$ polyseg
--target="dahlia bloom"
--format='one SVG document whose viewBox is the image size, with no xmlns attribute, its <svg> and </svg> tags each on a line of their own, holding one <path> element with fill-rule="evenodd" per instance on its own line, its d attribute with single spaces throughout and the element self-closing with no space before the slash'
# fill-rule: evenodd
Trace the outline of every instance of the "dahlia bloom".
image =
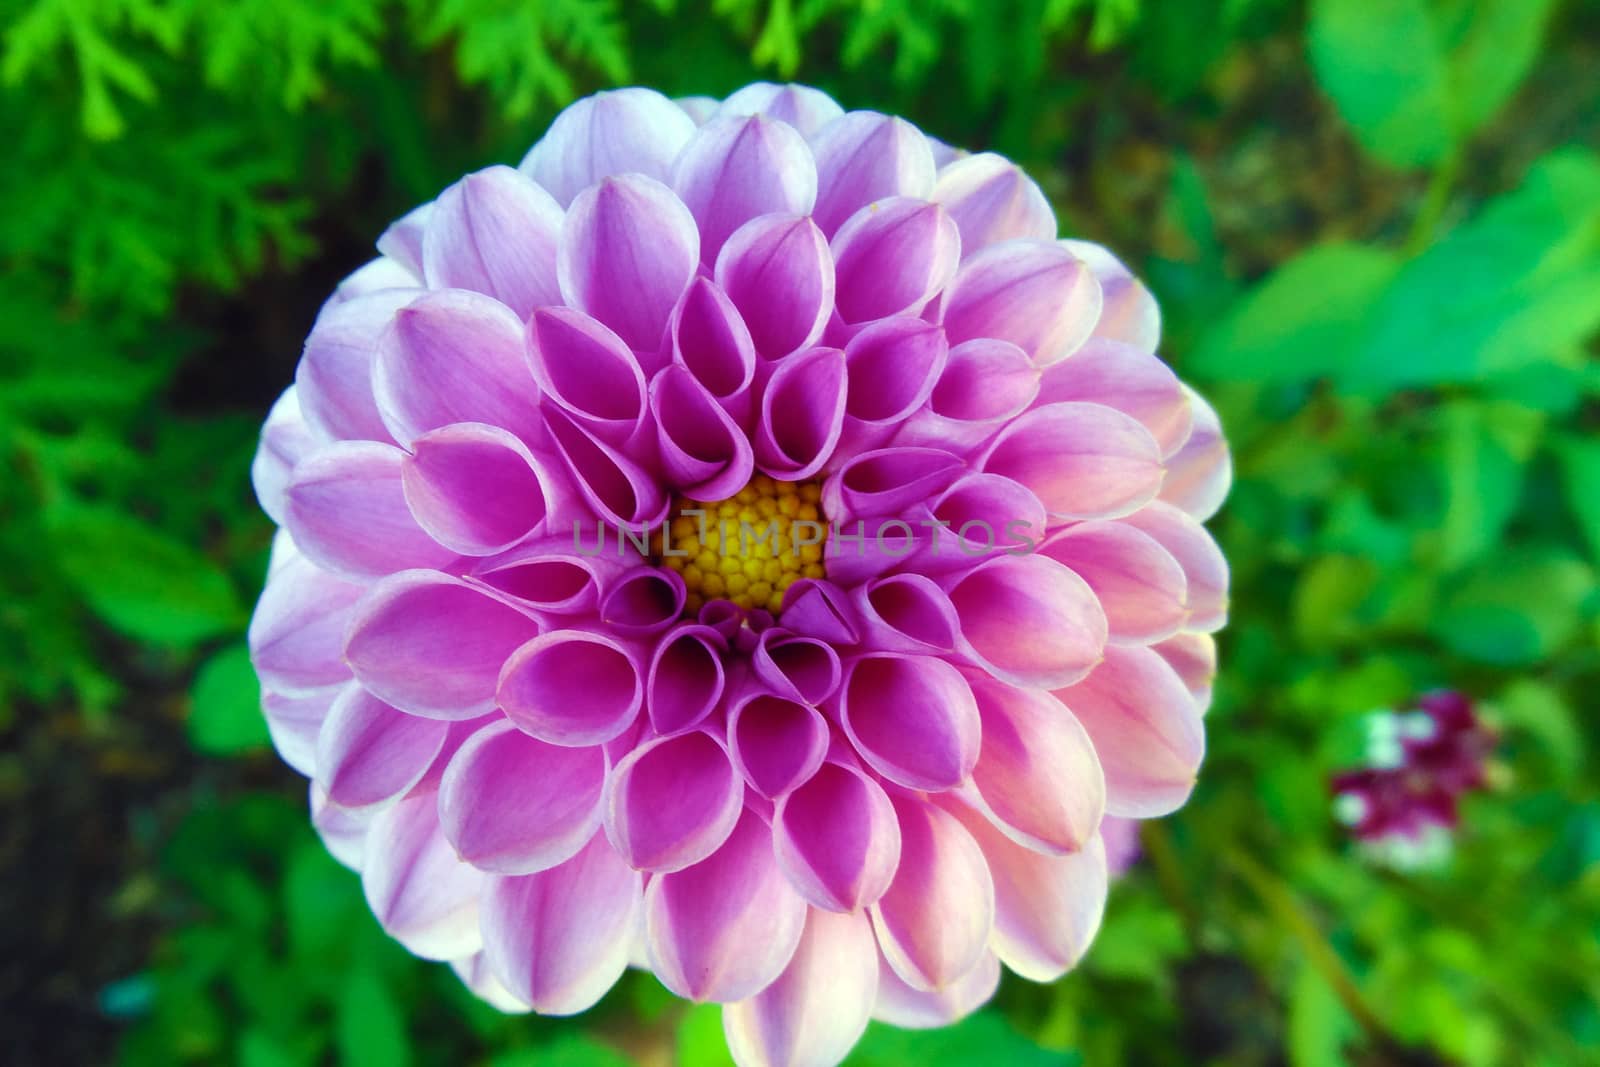
<svg viewBox="0 0 1600 1067">
<path fill-rule="evenodd" d="M 813 88 L 756 84 L 718 101 L 674 102 L 643 88 L 601 93 L 568 107 L 519 165 L 471 173 L 383 234 L 378 258 L 343 282 L 314 323 L 292 386 L 268 417 L 253 475 L 263 507 L 282 526 L 249 640 L 276 746 L 311 782 L 312 819 L 335 856 L 359 871 L 374 915 L 415 955 L 450 962 L 473 991 L 503 1009 L 569 1014 L 592 1006 L 631 964 L 686 998 L 723 1004 L 728 1043 L 740 1064 L 828 1064 L 843 1059 L 871 1017 L 920 1028 L 961 1018 L 991 997 L 1002 965 L 1041 982 L 1071 969 L 1097 929 L 1106 893 L 1102 816 L 1156 817 L 1183 804 L 1196 776 L 1228 580 L 1225 561 L 1201 525 L 1225 496 L 1231 467 L 1216 415 L 1155 356 L 1160 316 L 1147 290 L 1103 248 L 1064 239 L 1039 187 L 1003 157 L 954 151 L 899 118 L 842 108 Z"/>
<path fill-rule="evenodd" d="M 1378 863 L 1403 870 L 1437 865 L 1448 858 L 1460 819 L 1459 800 L 1466 794 L 1483 788 L 1488 782 L 1488 761 L 1497 736 L 1478 714 L 1471 700 L 1459 692 L 1442 690 L 1423 694 L 1405 711 L 1382 710 L 1367 716 L 1366 766 L 1337 774 L 1332 781 L 1335 814 L 1364 853 Z"/>
</svg>

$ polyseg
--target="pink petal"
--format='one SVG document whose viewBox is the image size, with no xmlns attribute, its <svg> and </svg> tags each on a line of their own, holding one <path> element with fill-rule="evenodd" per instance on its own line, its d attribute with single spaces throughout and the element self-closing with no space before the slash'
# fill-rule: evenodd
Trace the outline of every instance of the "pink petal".
<svg viewBox="0 0 1600 1067">
<path fill-rule="evenodd" d="M 350 678 L 350 670 L 341 659 L 342 638 L 356 602 L 365 590 L 320 569 L 298 552 L 287 556 L 269 577 L 249 625 L 248 637 L 251 659 L 264 687 L 291 695 L 342 683 Z"/>
<path fill-rule="evenodd" d="M 498 673 L 510 654 L 539 631 L 536 621 L 478 586 L 437 572 L 417 570 L 395 574 L 372 587 L 355 610 L 344 644 L 344 657 L 362 685 L 375 696 L 407 713 L 448 720 L 472 718 L 493 710 Z"/>
<path fill-rule="evenodd" d="M 1055 519 L 1113 518 L 1130 513 L 1152 499 L 1158 491 L 1163 474 L 1158 444 L 1145 427 L 1129 416 L 1104 405 L 1081 402 L 1064 402 L 1035 408 L 1007 425 L 982 455 L 977 465 L 983 471 L 1007 476 L 1031 489 Z"/>
<path fill-rule="evenodd" d="M 785 594 L 782 614 L 785 628 L 839 646 L 856 644 L 860 638 L 859 620 L 847 597 L 839 587 L 826 581 L 803 579 L 794 583 Z"/>
<path fill-rule="evenodd" d="M 591 613 L 599 604 L 599 580 L 610 575 L 616 565 L 610 561 L 592 558 L 571 551 L 571 546 L 558 537 L 526 544 L 509 553 L 484 562 L 473 576 L 481 583 L 525 604 L 534 615 L 581 615 Z"/>
<path fill-rule="evenodd" d="M 312 782 L 309 792 L 312 825 L 332 857 L 339 863 L 352 871 L 359 873 L 363 865 L 367 832 L 372 819 L 372 811 L 352 811 L 331 803 L 317 784 Z"/>
<path fill-rule="evenodd" d="M 318 739 L 333 703 L 344 690 L 345 685 L 336 685 L 294 693 L 284 693 L 268 689 L 263 690 L 261 706 L 274 749 L 291 768 L 308 777 L 316 777 L 318 765 Z"/>
<path fill-rule="evenodd" d="M 727 725 L 730 753 L 735 767 L 754 790 L 768 798 L 776 798 L 791 792 L 814 774 L 821 765 L 829 743 L 829 726 L 815 707 L 754 689 L 732 704 Z"/>
<path fill-rule="evenodd" d="M 350 684 L 341 691 L 324 721 L 317 740 L 317 777 L 329 800 L 345 808 L 359 808 L 379 804 L 406 793 L 421 781 L 444 746 L 448 723 L 407 715 L 380 701 L 358 685 Z"/>
<path fill-rule="evenodd" d="M 931 992 L 948 986 L 976 967 L 984 954 L 994 920 L 995 890 L 985 859 L 976 841 L 953 815 L 917 796 L 898 792 L 891 795 L 901 828 L 901 856 L 897 873 L 887 892 L 869 910 L 882 954 L 899 977 L 915 989 Z"/>
<path fill-rule="evenodd" d="M 545 488 L 549 475 L 522 441 L 506 430 L 480 423 L 463 423 L 439 428 L 417 438 L 399 468 L 406 502 L 415 521 L 436 542 L 459 554 L 483 557 L 503 552 L 530 536 L 547 517 L 550 495 Z"/>
<path fill-rule="evenodd" d="M 740 819 L 745 789 L 721 742 L 709 733 L 696 731 L 647 741 L 620 759 L 608 786 L 605 811 L 606 833 L 616 850 L 635 869 L 659 872 L 681 870 L 707 858 L 726 842 Z"/>
<path fill-rule="evenodd" d="M 687 369 L 676 364 L 662 369 L 650 383 L 650 408 L 655 418 L 663 477 L 676 488 L 691 499 L 714 500 L 729 498 L 745 486 L 754 470 L 755 458 L 748 437 L 718 401 Z"/>
<path fill-rule="evenodd" d="M 643 688 L 635 652 L 609 636 L 580 630 L 562 629 L 543 634 L 518 647 L 504 663 L 496 696 L 497 704 L 520 729 L 538 739 L 562 746 L 588 746 L 610 741 L 633 723 L 642 704 Z"/>
<path fill-rule="evenodd" d="M 374 579 L 402 569 L 443 567 L 457 558 L 456 553 L 436 542 L 419 526 L 407 504 L 400 475 L 406 454 L 392 445 L 366 441 L 350 441 L 327 446 L 298 464 L 285 494 L 285 523 L 304 555 L 327 570 L 358 581 Z"/>
<path fill-rule="evenodd" d="M 1157 500 L 1121 521 L 1140 530 L 1162 545 L 1181 565 L 1187 578 L 1189 615 L 1186 628 L 1208 632 L 1220 629 L 1226 622 L 1228 607 L 1229 568 L 1226 560 L 1213 538 L 1195 519 L 1169 504 Z"/>
<path fill-rule="evenodd" d="M 810 779 L 777 801 L 773 822 L 774 846 L 778 860 L 792 886 L 814 906 L 837 912 L 852 912 L 877 901 L 886 891 L 900 863 L 900 826 L 888 796 L 874 780 L 854 767 L 826 761 Z"/>
<path fill-rule="evenodd" d="M 774 857 L 771 831 L 761 816 L 747 808 L 730 838 L 713 854 L 693 867 L 652 877 L 644 898 L 650 966 L 659 980 L 677 995 L 696 1001 L 733 1002 L 753 996 L 780 976 L 794 955 L 804 928 L 807 909 L 803 901 L 789 886 Z"/>
<path fill-rule="evenodd" d="M 991 999 L 998 987 L 1000 978 L 1000 963 L 993 952 L 986 952 L 973 968 L 941 990 L 928 992 L 915 989 L 903 982 L 886 961 L 881 963 L 878 997 L 873 1009 L 873 1018 L 903 1029 L 928 1029 L 946 1026 L 972 1013 Z"/>
<path fill-rule="evenodd" d="M 855 587 L 854 596 L 864 630 L 863 641 L 869 648 L 890 651 L 939 654 L 953 652 L 959 639 L 959 621 L 947 595 L 935 582 L 922 574 L 902 573 L 874 579 Z"/>
<path fill-rule="evenodd" d="M 927 569 L 941 571 L 972 566 L 977 559 L 1000 552 L 1023 556 L 1044 538 L 1048 520 L 1041 503 L 1026 487 L 1008 478 L 992 474 L 965 474 L 932 499 L 930 509 L 932 519 L 942 528 L 934 546 L 937 558 L 924 563 Z"/>
<path fill-rule="evenodd" d="M 430 201 L 415 208 L 387 227 L 376 242 L 377 249 L 384 257 L 394 260 L 419 281 L 423 277 L 422 260 L 422 242 L 427 222 L 434 208 L 434 203 Z"/>
<path fill-rule="evenodd" d="M 879 963 L 870 922 L 862 915 L 839 915 L 813 909 L 809 912 L 798 948 L 783 974 L 754 997 L 724 1007 L 723 1024 L 730 1051 L 741 1067 L 831 1067 L 843 1060 L 865 1030 L 877 992 Z"/>
<path fill-rule="evenodd" d="M 977 448 L 996 434 L 1009 421 L 1031 406 L 1039 390 L 1040 373 L 1024 351 L 1009 342 L 979 338 L 950 348 L 944 369 L 923 410 L 912 415 L 902 427 L 894 442 L 901 445 L 939 447 L 959 452 Z"/>
<path fill-rule="evenodd" d="M 429 288 L 469 289 L 495 297 L 524 319 L 535 307 L 561 302 L 556 277 L 556 252 L 563 216 L 562 208 L 539 184 L 510 167 L 495 165 L 465 176 L 440 194 L 424 230 L 422 242 L 423 275 Z"/>
<path fill-rule="evenodd" d="M 594 319 L 571 308 L 553 307 L 535 310 L 527 324 L 527 357 L 533 378 L 545 396 L 559 406 L 598 439 L 622 448 L 638 433 L 646 412 L 646 383 L 637 359 L 618 335 Z"/>
<path fill-rule="evenodd" d="M 670 313 L 697 270 L 701 244 L 692 214 L 667 186 L 638 173 L 605 179 L 578 195 L 570 207 L 563 228 L 558 259 L 560 287 L 567 304 L 589 314 L 616 332 L 630 347 L 651 351 L 659 348 Z"/>
<path fill-rule="evenodd" d="M 1069 569 L 1045 557 L 1003 555 L 990 558 L 963 573 L 954 573 L 941 581 L 960 619 L 962 652 L 998 679 L 1025 686 L 1056 687 L 1083 678 L 1100 658 L 1107 639 L 1107 624 L 1104 612 L 1090 587 Z"/>
<path fill-rule="evenodd" d="M 372 380 L 379 410 L 393 437 L 406 446 L 431 429 L 459 422 L 481 422 L 505 428 L 525 440 L 538 440 L 537 391 L 524 362 L 521 319 L 509 308 L 490 297 L 464 290 L 442 290 L 424 295 L 396 313 L 392 324 L 379 341 Z"/>
<path fill-rule="evenodd" d="M 1191 416 L 1189 400 L 1182 385 L 1164 361 L 1145 351 L 1119 342 L 1095 338 L 1083 346 L 1074 356 L 1045 370 L 1036 404 L 1041 405 L 1067 401 L 1087 401 L 1111 407 L 1134 417 L 1148 429 L 1160 447 L 1163 456 L 1169 456 L 1190 436 Z"/>
<path fill-rule="evenodd" d="M 664 568 L 637 566 L 612 580 L 600 603 L 600 620 L 612 631 L 628 637 L 640 638 L 666 630 L 682 618 L 687 596 L 685 583 L 680 575 Z"/>
<path fill-rule="evenodd" d="M 699 222 L 703 258 L 711 263 L 730 234 L 750 219 L 772 213 L 803 215 L 810 214 L 817 194 L 817 172 L 805 139 L 788 123 L 758 114 L 746 116 L 721 115 L 700 126 L 676 160 L 671 185 Z"/>
<path fill-rule="evenodd" d="M 1092 941 L 1100 925 L 1106 903 L 1108 874 L 1105 849 L 1098 834 L 1089 838 L 1080 850 L 1064 855 L 1045 855 L 1017 844 L 971 808 L 953 803 L 950 809 L 979 843 L 994 881 L 996 909 L 991 946 L 1007 966 L 1016 973 L 1035 982 L 1054 982 L 1078 963 Z"/>
<path fill-rule="evenodd" d="M 673 312 L 669 325 L 670 361 L 685 368 L 741 425 L 747 421 L 753 401 L 750 391 L 755 379 L 756 359 L 754 343 L 742 318 L 728 296 L 710 278 L 698 277 L 689 287 Z"/>
<path fill-rule="evenodd" d="M 492 972 L 488 965 L 485 953 L 481 950 L 474 955 L 450 962 L 452 969 L 471 993 L 497 1010 L 507 1014 L 522 1014 L 533 1010 L 530 1005 L 511 994 Z"/>
<path fill-rule="evenodd" d="M 486 881 L 481 920 L 485 958 L 490 970 L 513 996 L 545 1015 L 568 1015 L 583 1011 L 597 1003 L 627 969 L 629 951 L 642 906 L 642 877 L 623 863 L 602 835 L 595 835 L 585 848 L 561 865 L 534 874 L 492 877 Z"/>
<path fill-rule="evenodd" d="M 1074 524 L 1052 535 L 1038 551 L 1075 571 L 1094 592 L 1106 614 L 1110 640 L 1120 643 L 1147 644 L 1176 634 L 1189 616 L 1187 578 L 1177 560 L 1155 539 L 1123 521 L 1092 521 Z"/>
<path fill-rule="evenodd" d="M 633 530 L 659 523 L 670 504 L 657 476 L 615 447 L 600 440 L 553 403 L 545 403 L 541 413 L 552 449 L 561 462 L 567 477 L 583 499 L 604 524 L 614 531 L 624 527 Z"/>
<path fill-rule="evenodd" d="M 1189 632 L 1176 635 L 1152 647 L 1178 674 L 1188 688 L 1203 715 L 1211 702 L 1212 686 L 1217 670 L 1217 652 L 1215 639 L 1209 634 Z"/>
<path fill-rule="evenodd" d="M 380 341 L 400 310 L 422 294 L 415 288 L 391 288 L 324 306 L 307 338 L 294 377 L 307 424 L 325 438 L 386 441 L 392 440 L 374 396 L 373 371 Z"/>
<path fill-rule="evenodd" d="M 958 226 L 964 255 L 970 256 L 984 247 L 1013 239 L 1049 240 L 1056 237 L 1057 223 L 1050 205 L 1036 183 L 1011 161 L 993 153 L 980 153 L 958 159 L 943 166 L 939 171 L 931 199 L 943 205 Z"/>
<path fill-rule="evenodd" d="M 1067 358 L 1090 336 L 1101 308 L 1100 286 L 1086 265 L 1055 243 L 1030 240 L 1014 240 L 992 245 L 965 259 L 945 296 L 943 321 L 952 345 L 976 338 L 997 338 L 1018 344 L 1040 368 Z"/>
<path fill-rule="evenodd" d="M 1080 850 L 1093 838 L 1104 811 L 1105 781 L 1089 735 L 1058 699 L 1037 689 L 1022 689 L 983 678 L 973 678 L 972 687 L 981 714 L 983 742 L 972 782 L 986 812 L 1007 835 L 1027 849 L 1058 855 Z"/>
<path fill-rule="evenodd" d="M 601 747 L 571 748 L 548 744 L 522 733 L 514 724 L 501 719 L 472 735 L 450 761 L 439 788 L 439 814 L 444 831 L 460 857 L 480 870 L 504 874 L 528 874 L 557 866 L 574 856 L 598 831 L 601 820 L 601 799 L 609 764 Z"/>
<path fill-rule="evenodd" d="M 861 454 L 850 459 L 823 484 L 823 509 L 836 523 L 843 524 L 848 519 L 897 514 L 935 495 L 962 473 L 967 465 L 959 457 L 936 448 L 891 447 Z"/>
<path fill-rule="evenodd" d="M 449 960 L 473 954 L 483 946 L 478 924 L 478 901 L 484 875 L 457 857 L 440 826 L 433 793 L 405 798 L 380 812 L 369 827 L 362 878 L 366 900 L 385 931 L 411 952 L 426 959 Z"/>
<path fill-rule="evenodd" d="M 791 633 L 783 629 L 775 627 L 763 631 L 750 658 L 756 677 L 773 692 L 787 699 L 817 706 L 837 690 L 842 674 L 838 655 L 827 641 Z"/>
<path fill-rule="evenodd" d="M 812 346 L 819 340 L 833 308 L 836 276 L 826 237 L 807 216 L 769 215 L 755 218 L 731 234 L 716 256 L 714 277 L 743 317 L 759 354 L 773 361 Z"/>
<path fill-rule="evenodd" d="M 1217 413 L 1201 396 L 1186 388 L 1193 415 L 1193 425 L 1189 437 L 1167 463 L 1167 476 L 1162 488 L 1161 498 L 1203 522 L 1219 510 L 1232 484 L 1232 461 Z"/>
<path fill-rule="evenodd" d="M 832 456 L 843 425 L 848 390 L 844 354 L 836 348 L 818 348 L 790 357 L 778 364 L 763 393 L 753 442 L 755 458 L 762 471 L 780 480 L 799 480 L 813 476 Z"/>
<path fill-rule="evenodd" d="M 676 734 L 696 726 L 718 706 L 726 683 L 721 656 L 724 646 L 722 638 L 710 627 L 697 624 L 684 624 L 662 639 L 658 645 L 651 663 L 646 690 L 646 706 L 652 727 L 660 735 Z"/>
<path fill-rule="evenodd" d="M 737 115 L 762 114 L 791 125 L 807 138 L 843 113 L 842 108 L 824 92 L 806 85 L 757 82 L 745 86 L 729 96 L 721 103 L 719 115 Z"/>
<path fill-rule="evenodd" d="M 954 221 L 939 205 L 904 197 L 870 203 L 844 222 L 830 244 L 837 277 L 837 309 L 844 323 L 857 324 L 901 314 L 915 315 L 953 279 L 961 257 L 961 238 Z"/>
<path fill-rule="evenodd" d="M 329 301 L 329 305 L 387 289 L 404 288 L 417 288 L 420 279 L 399 262 L 387 256 L 380 256 L 358 268 L 339 283 Z"/>
<path fill-rule="evenodd" d="M 838 708 L 841 722 L 853 745 L 874 770 L 889 780 L 913 789 L 940 790 L 956 786 L 970 774 L 978 758 L 981 720 L 969 686 L 955 667 L 934 657 L 889 653 L 870 653 L 848 663 Z"/>
<path fill-rule="evenodd" d="M 681 108 L 657 92 L 642 88 L 627 88 L 598 93 L 582 99 L 564 109 L 551 124 L 547 133 L 529 152 L 518 168 L 538 182 L 563 206 L 571 205 L 581 192 L 606 177 L 633 172 L 666 182 L 674 159 L 695 131 L 695 124 Z"/>
<path fill-rule="evenodd" d="M 833 234 L 845 220 L 868 203 L 890 197 L 910 197 L 926 199 L 933 189 L 936 170 L 927 140 L 916 127 L 902 119 L 868 111 L 846 113 L 818 131 L 811 139 L 819 181 L 814 218 L 825 233 Z"/>
<path fill-rule="evenodd" d="M 308 426 L 302 413 L 295 386 L 290 386 L 280 396 L 271 409 L 263 426 L 257 450 L 251 465 L 251 482 L 262 509 L 280 526 L 284 523 L 285 495 L 295 465 L 325 442 Z"/>
<path fill-rule="evenodd" d="M 1059 243 L 1087 264 L 1100 282 L 1103 294 L 1103 307 L 1094 332 L 1095 337 L 1129 344 L 1145 352 L 1154 352 L 1160 341 L 1161 319 L 1159 308 L 1149 291 L 1114 255 L 1101 246 L 1086 241 L 1064 240 Z"/>
<path fill-rule="evenodd" d="M 1195 701 L 1175 671 L 1158 654 L 1146 648 L 1110 646 L 1105 659 L 1084 681 L 1054 693 L 1070 708 L 1090 735 L 1106 777 L 1106 811 L 1113 815 L 1146 818 L 1168 814 L 1183 805 L 1192 790 L 1205 747 L 1203 723 Z"/>
<path fill-rule="evenodd" d="M 884 445 L 906 417 L 926 403 L 942 370 L 949 350 L 942 329 L 916 318 L 900 317 L 876 321 L 852 338 L 845 349 L 849 390 L 838 455 L 851 455 Z"/>
</svg>

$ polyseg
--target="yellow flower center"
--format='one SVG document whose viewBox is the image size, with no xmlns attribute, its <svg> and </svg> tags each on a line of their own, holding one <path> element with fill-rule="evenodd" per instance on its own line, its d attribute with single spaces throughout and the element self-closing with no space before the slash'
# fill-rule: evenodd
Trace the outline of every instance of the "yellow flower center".
<svg viewBox="0 0 1600 1067">
<path fill-rule="evenodd" d="M 672 547 L 663 553 L 659 562 L 683 575 L 688 591 L 686 613 L 695 616 L 708 601 L 727 600 L 747 609 L 762 608 L 776 615 L 781 608 L 785 591 L 798 579 L 824 577 L 823 546 L 827 528 L 820 509 L 820 484 L 784 482 L 759 474 L 733 498 L 712 503 L 679 498 L 671 511 L 667 540 Z"/>
</svg>

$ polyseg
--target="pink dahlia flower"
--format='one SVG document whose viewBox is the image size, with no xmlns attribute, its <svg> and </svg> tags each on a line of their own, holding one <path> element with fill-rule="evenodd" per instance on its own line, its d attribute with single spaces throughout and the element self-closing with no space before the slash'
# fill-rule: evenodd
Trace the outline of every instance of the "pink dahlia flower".
<svg viewBox="0 0 1600 1067">
<path fill-rule="evenodd" d="M 282 528 L 249 638 L 279 752 L 312 780 L 312 817 L 334 854 L 357 870 L 381 925 L 417 956 L 451 961 L 467 985 L 498 1007 L 564 1015 L 588 1008 L 633 964 L 687 999 L 722 1003 L 729 1044 L 741 1064 L 830 1064 L 844 1057 L 871 1017 L 914 1028 L 950 1022 L 989 999 L 1001 966 L 1046 981 L 1074 966 L 1097 928 L 1107 888 L 1102 815 L 1160 816 L 1185 802 L 1204 751 L 1202 720 L 1226 607 L 1227 565 L 1201 525 L 1227 492 L 1230 462 L 1215 414 L 1155 355 L 1160 317 L 1148 291 L 1103 248 L 1059 238 L 1039 187 L 1003 157 L 953 151 L 897 117 L 842 109 L 816 89 L 755 84 L 719 102 L 676 103 L 644 88 L 602 93 L 567 108 L 519 165 L 473 172 L 391 227 L 317 318 L 291 388 L 269 416 L 254 472 L 261 503 Z"/>
</svg>

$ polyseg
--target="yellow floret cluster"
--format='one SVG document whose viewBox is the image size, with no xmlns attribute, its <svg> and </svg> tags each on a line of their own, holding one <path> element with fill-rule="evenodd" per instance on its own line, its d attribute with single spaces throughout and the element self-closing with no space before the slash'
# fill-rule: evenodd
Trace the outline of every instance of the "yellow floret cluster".
<svg viewBox="0 0 1600 1067">
<path fill-rule="evenodd" d="M 731 499 L 709 502 L 679 499 L 673 508 L 668 536 L 672 549 L 660 561 L 683 576 L 688 590 L 686 611 L 693 616 L 709 601 L 725 599 L 747 609 L 760 608 L 778 614 L 786 591 L 797 579 L 824 577 L 823 552 L 824 523 L 820 507 L 820 486 L 814 482 L 790 483 L 759 475 Z"/>
</svg>

